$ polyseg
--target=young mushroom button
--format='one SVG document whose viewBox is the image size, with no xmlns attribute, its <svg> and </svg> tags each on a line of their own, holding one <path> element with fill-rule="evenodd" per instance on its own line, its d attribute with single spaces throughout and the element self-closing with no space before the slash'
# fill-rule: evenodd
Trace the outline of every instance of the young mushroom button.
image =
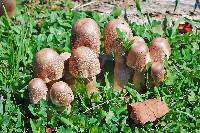
<svg viewBox="0 0 200 133">
<path fill-rule="evenodd" d="M 14 12 L 16 8 L 16 0 L 0 0 L 0 16 L 5 15 L 4 6 L 7 13 L 8 17 L 12 17 L 14 14 Z"/>
<path fill-rule="evenodd" d="M 42 79 L 39 78 L 36 78 L 32 79 L 29 83 L 28 87 L 29 91 L 29 96 L 31 103 L 37 104 L 42 98 L 46 100 L 47 94 L 48 89 L 45 83 Z"/>
<path fill-rule="evenodd" d="M 85 46 L 88 47 L 96 53 L 97 55 L 98 56 L 100 52 L 100 47 L 101 43 L 100 39 L 101 35 L 100 30 L 97 24 L 93 19 L 87 18 L 82 18 L 75 22 L 75 23 L 72 28 L 71 37 L 71 45 L 72 49 L 75 49 L 81 46 Z"/>
<path fill-rule="evenodd" d="M 149 48 L 150 52 L 150 55 L 153 62 L 159 62 L 163 63 L 166 57 L 169 58 L 169 57 L 171 53 L 171 49 L 167 40 L 163 38 L 160 37 L 158 38 L 153 39 Z"/>
<path fill-rule="evenodd" d="M 165 78 L 165 72 L 167 71 L 165 71 L 163 63 L 157 62 L 153 62 L 151 68 L 151 74 L 153 78 L 155 86 L 156 85 L 159 83 L 163 82 Z"/>
<path fill-rule="evenodd" d="M 149 51 L 149 50 L 145 42 L 137 41 L 136 40 L 132 46 L 127 56 L 127 60 L 126 60 L 127 65 L 135 70 L 134 73 L 133 80 L 134 88 L 140 92 L 142 91 L 145 84 L 145 67 L 149 61 L 150 63 L 151 61 Z"/>
<path fill-rule="evenodd" d="M 41 78 L 42 79 L 47 83 L 54 80 L 58 80 L 58 79 L 62 78 L 63 74 L 64 65 L 64 61 L 60 55 L 55 51 L 52 49 L 49 48 L 45 48 L 36 53 L 36 55 L 34 59 L 34 65 L 33 63 L 35 77 Z"/>
<path fill-rule="evenodd" d="M 96 82 L 96 75 L 100 73 L 100 65 L 99 60 L 97 56 L 92 50 L 87 47 L 82 46 L 75 49 L 72 51 L 72 55 L 69 60 L 69 71 L 74 77 L 79 78 L 77 77 L 81 78 L 86 79 L 87 84 L 86 86 L 88 90 L 89 93 L 92 93 L 97 91 L 95 84 Z"/>
<path fill-rule="evenodd" d="M 130 69 L 126 66 L 126 56 L 125 58 L 126 53 L 124 48 L 123 47 L 124 44 L 123 43 L 119 38 L 117 31 L 118 28 L 121 32 L 125 33 L 126 38 L 130 41 L 132 38 L 133 37 L 131 29 L 126 21 L 122 19 L 118 18 L 116 19 L 114 19 L 107 23 L 104 30 L 104 44 L 105 54 L 110 55 L 108 54 L 114 53 L 115 58 L 114 77 L 114 84 L 113 86 L 114 90 L 122 90 L 123 86 L 127 83 L 129 78 L 130 78 L 131 73 Z"/>
<path fill-rule="evenodd" d="M 74 100 L 74 96 L 72 91 L 70 87 L 64 82 L 63 81 L 59 81 L 59 82 L 54 83 L 51 88 L 50 92 L 50 96 L 52 103 L 58 106 L 65 106 L 65 107 L 70 109 L 71 105 L 70 105 L 73 100 Z"/>
</svg>

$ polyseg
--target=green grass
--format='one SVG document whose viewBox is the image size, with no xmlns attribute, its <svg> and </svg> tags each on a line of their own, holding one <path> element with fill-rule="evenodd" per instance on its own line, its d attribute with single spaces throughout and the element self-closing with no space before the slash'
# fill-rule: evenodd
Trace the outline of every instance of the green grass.
<svg viewBox="0 0 200 133">
<path fill-rule="evenodd" d="M 106 22 L 115 16 L 102 16 L 94 12 L 83 12 L 60 10 L 53 11 L 40 6 L 28 8 L 24 7 L 16 13 L 15 17 L 10 22 L 4 17 L 0 17 L 0 109 L 0 132 L 23 132 L 27 131 L 38 132 L 44 132 L 46 127 L 50 127 L 59 132 L 90 132 L 94 133 L 99 132 L 186 132 L 200 132 L 200 58 L 200 53 L 199 49 L 200 39 L 200 33 L 190 33 L 182 35 L 178 33 L 175 26 L 170 26 L 170 21 L 166 17 L 166 28 L 160 29 L 160 22 L 149 19 L 149 23 L 143 25 L 139 25 L 135 23 L 129 23 L 132 29 L 134 35 L 138 35 L 143 37 L 149 46 L 151 40 L 156 37 L 161 36 L 168 38 L 172 50 L 172 54 L 167 63 L 167 74 L 166 81 L 158 87 L 149 88 L 145 94 L 140 94 L 130 87 L 130 85 L 125 86 L 122 93 L 112 92 L 112 76 L 107 70 L 102 77 L 103 81 L 98 83 L 99 93 L 88 97 L 85 91 L 85 87 L 81 81 L 77 81 L 74 90 L 75 99 L 72 104 L 72 113 L 64 112 L 49 102 L 41 101 L 39 105 L 33 105 L 29 103 L 27 86 L 33 75 L 32 62 L 34 56 L 37 51 L 45 47 L 55 48 L 58 52 L 70 51 L 70 35 L 72 24 L 78 19 L 82 17 L 89 17 L 94 19 L 98 24 L 103 34 L 103 28 Z M 132 120 L 128 117 L 126 107 L 128 103 L 136 102 L 155 97 L 160 98 L 170 106 L 170 112 L 154 123 L 148 123 L 144 126 L 135 125 Z M 198 21 L 192 24 L 199 25 Z M 103 42 L 101 48 L 103 49 Z"/>
</svg>

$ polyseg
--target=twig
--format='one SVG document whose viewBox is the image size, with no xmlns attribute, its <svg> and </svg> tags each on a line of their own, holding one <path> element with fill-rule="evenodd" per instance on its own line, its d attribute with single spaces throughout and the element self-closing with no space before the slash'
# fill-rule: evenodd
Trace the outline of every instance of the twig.
<svg viewBox="0 0 200 133">
<path fill-rule="evenodd" d="M 126 95 L 125 93 L 123 97 L 113 98 L 114 99 L 112 99 L 97 105 L 90 108 L 83 112 L 84 113 L 85 113 L 96 108 L 98 108 L 103 105 L 107 103 L 107 104 L 114 100 L 119 99 L 120 98 L 120 99 L 125 97 L 128 93 L 126 93 Z"/>
<path fill-rule="evenodd" d="M 90 5 L 98 1 L 96 0 L 94 1 L 93 1 L 86 3 L 82 5 L 80 4 L 75 7 L 71 9 L 72 11 L 77 9 L 82 8 L 86 6 Z"/>
</svg>

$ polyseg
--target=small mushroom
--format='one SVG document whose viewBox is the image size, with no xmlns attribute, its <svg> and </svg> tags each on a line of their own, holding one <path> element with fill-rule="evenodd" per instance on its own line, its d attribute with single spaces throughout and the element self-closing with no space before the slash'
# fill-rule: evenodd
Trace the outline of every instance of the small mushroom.
<svg viewBox="0 0 200 133">
<path fill-rule="evenodd" d="M 149 50 L 145 42 L 135 40 L 127 56 L 127 62 L 126 62 L 128 66 L 134 69 L 133 84 L 136 90 L 140 92 L 144 90 L 145 82 L 145 67 L 147 64 L 147 63 L 151 62 L 149 51 Z"/>
<path fill-rule="evenodd" d="M 133 38 L 132 32 L 128 24 L 126 21 L 120 18 L 116 18 L 118 19 L 114 19 L 107 23 L 104 30 L 104 44 L 105 54 L 110 55 L 108 54 L 114 53 L 115 58 L 114 77 L 114 84 L 113 86 L 114 90 L 122 90 L 123 86 L 127 83 L 129 78 L 130 78 L 131 72 L 130 67 L 129 69 L 126 65 L 126 53 L 124 48 L 123 47 L 123 43 L 119 38 L 117 33 L 117 29 L 121 30 L 120 31 L 125 33 L 127 39 L 130 40 Z"/>
<path fill-rule="evenodd" d="M 88 47 L 96 53 L 98 57 L 100 50 L 101 40 L 100 42 L 101 35 L 100 30 L 97 24 L 93 19 L 87 18 L 82 18 L 75 22 L 75 23 L 72 28 L 71 37 L 71 45 L 72 49 L 75 49 L 81 46 L 85 46 Z"/>
<path fill-rule="evenodd" d="M 157 38 L 153 39 L 149 48 L 150 54 L 152 61 L 153 62 L 159 62 L 163 63 L 166 57 L 169 58 L 169 57 L 171 53 L 171 49 L 167 40 L 164 38 L 158 37 L 160 38 Z"/>
<path fill-rule="evenodd" d="M 95 85 L 96 81 L 96 75 L 100 73 L 100 65 L 99 60 L 97 56 L 92 50 L 87 47 L 82 46 L 75 49 L 72 51 L 72 55 L 69 60 L 69 71 L 73 76 L 77 78 L 77 77 L 81 78 L 86 79 L 87 84 L 86 86 L 88 90 L 89 93 L 97 92 L 97 89 Z"/>
<path fill-rule="evenodd" d="M 42 79 L 38 78 L 36 78 L 32 79 L 29 83 L 28 87 L 29 91 L 29 96 L 31 103 L 37 104 L 42 98 L 46 100 L 47 96 L 47 93 L 48 89 L 45 83 Z"/>
<path fill-rule="evenodd" d="M 75 78 L 70 74 L 69 69 L 69 59 L 71 55 L 71 53 L 65 52 L 63 53 L 60 54 L 60 55 L 64 61 L 64 74 L 63 79 L 67 84 L 68 82 L 68 84 L 71 88 L 71 85 L 73 85 Z"/>
<path fill-rule="evenodd" d="M 71 109 L 71 103 L 74 99 L 74 97 L 73 93 L 71 89 L 65 82 L 61 81 L 54 83 L 51 88 L 50 91 L 50 96 L 52 103 L 58 106 L 62 106 L 68 108 L 66 109 Z"/>
<path fill-rule="evenodd" d="M 11 17 L 14 15 L 14 12 L 16 8 L 16 0 L 0 0 L 0 16 L 4 15 L 5 13 L 4 8 L 4 6 L 8 16 Z"/>
<path fill-rule="evenodd" d="M 159 83 L 163 82 L 165 78 L 165 72 L 167 71 L 165 71 L 163 63 L 157 62 L 153 62 L 151 68 L 151 74 L 153 78 L 155 86 L 156 85 Z"/>
<path fill-rule="evenodd" d="M 47 83 L 54 80 L 58 80 L 58 79 L 62 78 L 63 74 L 64 65 L 64 61 L 58 53 L 52 49 L 48 48 L 45 48 L 36 53 L 36 56 L 35 56 L 33 65 L 35 77 L 41 78 L 43 80 Z"/>
</svg>

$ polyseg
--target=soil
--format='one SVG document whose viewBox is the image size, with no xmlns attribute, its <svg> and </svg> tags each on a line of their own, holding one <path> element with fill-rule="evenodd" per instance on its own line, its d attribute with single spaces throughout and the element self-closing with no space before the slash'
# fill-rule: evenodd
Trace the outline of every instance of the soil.
<svg viewBox="0 0 200 133">
<path fill-rule="evenodd" d="M 175 12 L 174 13 L 175 4 L 175 0 L 148 0 L 144 1 L 141 1 L 141 5 L 142 13 L 145 14 L 149 13 L 149 14 L 153 19 L 157 19 L 162 21 L 166 15 L 171 16 L 173 20 L 176 20 L 181 17 L 186 17 L 190 19 L 196 20 L 200 20 L 200 9 L 197 8 L 194 12 L 194 9 L 196 0 L 180 0 L 180 2 Z M 103 14 L 105 14 L 109 15 L 111 12 L 113 7 L 116 6 L 122 8 L 123 10 L 125 6 L 123 0 L 91 0 L 89 1 L 84 1 L 80 2 L 79 0 L 78 6 L 74 8 L 76 9 L 83 10 L 91 10 L 99 12 Z M 129 20 L 135 22 L 139 23 L 143 23 L 143 20 L 139 18 L 135 4 L 134 0 L 126 0 L 128 1 L 127 11 L 127 16 Z M 124 9 L 123 11 L 122 15 L 124 15 Z"/>
</svg>

